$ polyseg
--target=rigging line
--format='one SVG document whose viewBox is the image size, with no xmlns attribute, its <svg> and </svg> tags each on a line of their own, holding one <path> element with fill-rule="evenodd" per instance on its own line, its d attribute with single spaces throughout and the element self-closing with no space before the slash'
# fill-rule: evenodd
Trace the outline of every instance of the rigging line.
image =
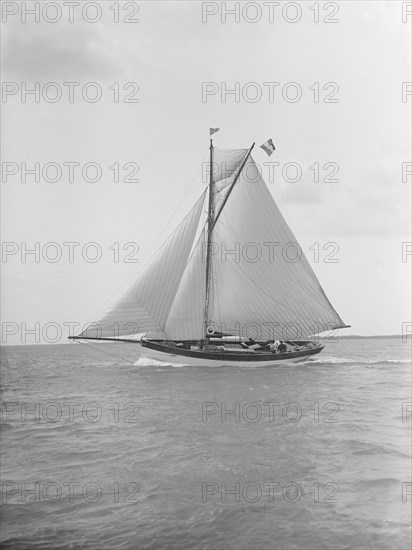
<svg viewBox="0 0 412 550">
<path fill-rule="evenodd" d="M 203 235 L 207 222 L 206 220 L 201 230 L 197 240 L 192 249 L 189 257 L 186 263 L 186 266 L 187 268 L 197 247 Z"/>
<path fill-rule="evenodd" d="M 262 180 L 268 189 L 272 196 L 272 198 L 283 217 L 288 226 L 289 226 L 288 220 L 293 219 L 293 216 L 290 216 L 290 212 L 288 211 L 287 204 L 288 203 L 285 189 L 289 184 L 283 180 L 286 184 L 285 188 L 280 180 L 281 178 L 273 171 L 273 181 L 270 181 L 270 187 L 266 182 L 261 171 L 259 170 Z M 258 170 L 260 168 L 257 166 Z"/>
<path fill-rule="evenodd" d="M 302 281 L 295 277 L 293 277 L 293 281 L 296 285 L 304 293 L 308 296 L 315 302 L 324 310 L 329 314 L 331 309 L 340 318 L 339 316 L 329 301 L 314 272 L 302 251 L 302 257 L 307 263 L 307 265 L 304 263 L 301 264 L 305 272 L 310 278 L 310 280 L 317 284 L 322 296 L 327 299 L 323 303 L 316 294 L 316 288 L 314 288 L 304 281 Z"/>
<path fill-rule="evenodd" d="M 314 272 L 309 264 L 305 255 L 302 249 L 302 262 L 301 264 L 305 272 L 309 276 L 312 281 L 314 278 L 317 285 L 326 299 L 326 304 L 319 299 L 314 292 L 315 289 L 311 287 L 306 283 L 299 281 L 296 277 L 292 277 L 294 282 L 297 286 L 299 288 L 313 300 L 321 306 L 324 311 L 330 314 L 330 310 L 327 306 L 329 305 L 332 310 L 338 315 L 334 309 L 331 305 L 324 292 Z M 235 234 L 231 227 L 230 227 L 225 224 L 220 220 L 221 225 L 231 232 L 231 233 Z M 267 190 L 267 186 L 261 176 L 261 180 Z M 295 236 L 293 235 L 296 243 L 298 244 Z"/>
<path fill-rule="evenodd" d="M 223 226 L 225 228 L 236 236 L 236 233 L 234 229 L 226 224 L 221 220 L 219 220 L 219 225 Z"/>
<path fill-rule="evenodd" d="M 205 152 L 201 162 L 197 170 L 185 192 L 180 202 L 173 213 L 167 224 L 160 233 L 156 239 L 152 244 L 148 252 L 141 261 L 140 269 L 131 273 L 129 277 L 120 285 L 116 291 L 96 313 L 93 317 L 93 319 L 100 318 L 107 309 L 114 303 L 116 299 L 120 297 L 121 293 L 127 288 L 134 278 L 140 274 L 144 267 L 144 263 L 148 258 L 156 243 L 158 242 L 165 231 L 170 225 L 177 211 L 180 207 L 192 186 L 199 173 L 200 169 L 202 168 L 207 152 Z M 174 233 L 186 220 L 198 203 L 199 198 L 187 214 L 174 230 L 171 235 L 169 235 L 151 256 L 150 260 L 157 254 Z M 206 191 L 204 191 L 200 198 L 204 195 Z M 87 327 L 90 323 L 86 323 Z"/>
<path fill-rule="evenodd" d="M 237 264 L 237 265 L 239 269 L 253 285 L 254 285 L 265 295 L 270 299 L 282 310 L 286 310 L 285 306 L 282 304 L 271 295 L 269 294 L 256 283 L 253 279 L 249 277 L 247 273 L 241 268 L 240 264 Z M 217 235 L 219 239 L 221 238 Z M 222 242 L 221 239 L 220 242 Z"/>
<path fill-rule="evenodd" d="M 214 264 L 212 268 L 212 280 L 213 290 L 212 299 L 213 297 L 212 309 L 214 307 L 218 314 L 219 321 L 222 317 L 220 300 L 219 289 L 217 283 L 216 269 L 216 265 Z"/>
<path fill-rule="evenodd" d="M 307 259 L 294 234 L 292 233 L 296 243 L 298 244 L 301 249 L 304 258 L 306 262 L 302 264 L 305 271 L 310 277 L 312 279 L 314 278 L 319 288 L 320 292 L 323 296 L 326 302 L 338 317 L 342 320 L 331 303 L 318 279 L 314 270 Z M 286 203 L 285 194 L 281 184 L 279 184 L 279 191 L 278 196 L 280 196 L 282 207 L 282 212 L 286 212 L 286 216 L 281 213 L 284 220 L 287 223 L 288 227 L 287 218 L 290 218 Z M 315 301 L 326 311 L 329 313 L 328 308 L 315 296 L 308 290 L 303 287 L 307 283 L 302 283 L 295 279 L 295 283 Z M 260 173 L 261 179 L 268 189 L 270 188 L 266 183 L 258 167 L 257 168 Z M 273 193 L 272 198 L 278 209 L 279 208 L 275 199 L 275 193 Z M 275 179 L 275 184 L 279 183 L 277 176 Z"/>
<path fill-rule="evenodd" d="M 202 229 L 190 253 L 190 255 L 186 263 L 184 271 L 173 300 L 168 313 L 164 322 L 161 328 L 166 335 L 165 328 L 168 322 L 170 314 L 172 310 L 177 295 L 183 283 L 183 280 L 186 270 L 189 266 L 191 260 L 197 250 L 197 248 L 201 242 L 205 235 L 205 230 L 207 222 L 206 220 Z"/>
<path fill-rule="evenodd" d="M 174 230 L 163 242 L 152 255 L 149 259 L 150 260 L 159 252 L 166 243 L 174 234 L 181 225 L 186 222 L 192 212 L 201 200 L 204 199 L 205 191 L 204 191 L 187 214 L 181 221 Z M 141 260 L 142 264 L 144 263 L 149 256 L 150 254 L 150 250 L 147 255 Z M 151 249 L 153 248 L 152 246 Z"/>
<path fill-rule="evenodd" d="M 325 312 L 330 313 L 329 309 L 328 309 L 324 303 L 314 295 L 312 288 L 306 288 L 305 284 L 300 281 L 295 277 L 293 277 L 293 281 L 297 286 L 299 288 L 312 299 L 322 307 Z M 235 235 L 235 232 L 232 228 L 225 224 L 220 220 L 220 224 L 228 230 Z M 309 265 L 307 270 L 304 265 L 305 270 L 312 278 L 313 272 Z M 255 281 L 251 281 L 256 285 L 258 289 L 266 294 L 265 291 L 258 286 Z M 221 239 L 220 239 L 218 231 L 215 230 L 215 234 L 219 240 L 221 245 Z M 278 302 L 278 306 L 280 305 L 283 310 L 285 309 L 283 305 Z M 307 260 L 302 250 L 302 253 L 305 261 L 307 262 Z M 299 312 L 299 309 L 294 308 L 295 312 Z M 247 276 L 247 275 L 242 269 L 241 271 Z M 274 297 L 270 297 L 275 301 L 276 301 Z"/>
<path fill-rule="evenodd" d="M 144 270 L 147 264 L 145 263 L 149 256 L 151 251 L 141 260 L 140 268 L 135 271 L 124 281 L 113 295 L 104 304 L 93 317 L 94 320 L 100 318 L 109 307 L 114 304 L 117 299 L 121 296 L 122 292 L 126 290 L 134 279 Z M 149 261 L 153 259 L 160 251 L 163 247 L 174 235 L 183 224 L 186 223 L 192 212 L 198 205 L 199 201 L 204 200 L 205 190 L 185 217 L 181 221 L 175 229 L 163 242 L 154 253 L 150 256 Z M 91 323 L 86 323 L 86 329 L 89 324 Z"/>
<path fill-rule="evenodd" d="M 74 340 L 76 343 L 86 345 L 84 346 L 90 347 L 97 350 L 106 355 L 110 355 L 116 359 L 121 359 L 134 365 L 136 361 L 132 361 L 121 356 L 117 356 L 112 354 L 106 350 L 103 350 L 99 349 L 100 344 L 98 345 L 94 345 L 88 342 L 84 342 L 80 340 Z"/>
<path fill-rule="evenodd" d="M 203 156 L 201 163 L 197 170 L 197 171 L 193 177 L 191 182 L 184 193 L 183 197 L 178 205 L 175 209 L 172 215 L 166 225 L 160 233 L 157 238 L 154 242 L 151 248 L 153 248 L 163 234 L 169 226 L 171 223 L 178 209 L 179 209 L 191 188 L 192 188 L 193 184 L 199 173 L 199 172 L 203 165 L 205 157 L 206 157 L 207 151 L 206 151 Z M 197 200 L 196 203 L 197 205 Z"/>
<path fill-rule="evenodd" d="M 282 308 L 285 309 L 285 307 L 277 300 L 273 296 L 269 294 L 256 283 L 242 268 L 239 263 L 237 265 L 240 270 L 252 284 L 253 284 L 265 295 Z"/>
<path fill-rule="evenodd" d="M 340 327 L 337 328 L 335 328 L 327 329 L 328 332 L 329 333 L 322 337 L 323 339 L 327 338 L 331 338 L 333 336 L 333 332 L 339 331 Z M 337 334 L 336 337 L 338 338 Z"/>
<path fill-rule="evenodd" d="M 212 231 L 215 226 L 220 216 L 220 215 L 224 208 L 228 200 L 231 193 L 235 186 L 246 163 L 250 156 L 252 150 L 253 150 L 255 143 L 253 143 L 249 150 L 248 150 L 242 163 L 235 177 L 233 182 L 228 191 L 224 199 L 219 211 L 215 217 L 214 221 L 213 222 Z"/>
</svg>

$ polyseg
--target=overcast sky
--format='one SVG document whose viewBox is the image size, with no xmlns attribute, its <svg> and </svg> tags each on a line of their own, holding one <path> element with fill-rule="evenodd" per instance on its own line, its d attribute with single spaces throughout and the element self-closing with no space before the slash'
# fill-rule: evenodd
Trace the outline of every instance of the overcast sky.
<svg viewBox="0 0 412 550">
<path fill-rule="evenodd" d="M 319 3 L 319 23 L 312 2 L 301 2 L 284 10 L 285 2 L 273 7 L 242 2 L 239 23 L 229 13 L 225 21 L 222 3 L 158 2 L 100 3 L 101 15 L 92 7 L 85 13 L 73 12 L 74 21 L 69 23 L 69 10 L 62 5 L 61 19 L 53 24 L 57 11 L 40 12 L 38 23 L 28 13 L 24 23 L 19 3 L 9 2 L 9 14 L 3 13 L 2 38 L 3 80 L 9 83 L 2 103 L 3 145 L 2 222 L 3 248 L 2 309 L 3 329 L 15 333 L 2 343 L 21 343 L 25 322 L 28 329 L 54 323 L 76 322 L 82 328 L 140 266 L 141 260 L 169 234 L 203 191 L 201 163 L 207 159 L 208 127 L 221 127 L 215 138 L 216 147 L 245 148 L 272 138 L 278 150 L 269 159 L 259 147 L 253 154 L 271 191 L 336 310 L 351 327 L 342 334 L 401 334 L 402 323 L 411 321 L 409 280 L 412 258 L 402 262 L 402 243 L 409 242 L 411 176 L 402 180 L 402 163 L 410 163 L 410 118 L 412 95 L 402 97 L 402 83 L 410 81 L 410 17 L 402 22 L 402 2 L 357 2 Z M 30 173 L 22 182 L 22 162 L 32 169 L 36 162 L 42 167 L 51 161 L 63 168 L 60 181 L 53 182 L 54 166 L 37 183 Z M 81 168 L 88 163 L 99 163 L 102 174 L 99 182 L 85 181 Z M 97 242 L 103 255 L 95 264 L 82 256 L 82 248 L 90 242 Z M 102 91 L 101 101 L 89 102 L 81 95 L 86 83 L 95 82 Z M 22 255 L 23 243 L 32 248 L 40 242 L 40 258 Z M 21 95 L 23 87 L 32 88 L 39 81 L 41 98 Z M 292 182 L 296 172 L 283 169 L 286 163 L 297 163 L 303 172 L 299 181 Z M 239 103 L 233 95 L 222 96 L 222 89 L 233 89 L 238 81 L 240 88 Z M 62 259 L 51 262 L 56 249 L 46 244 L 54 241 L 62 250 Z M 69 87 L 63 82 L 76 82 L 73 102 L 69 101 Z M 79 163 L 70 182 L 67 162 Z M 139 169 L 131 182 L 122 181 L 137 165 Z M 205 81 L 215 93 L 201 97 Z M 322 181 L 337 167 L 336 181 Z M 319 163 L 320 182 L 314 182 L 315 163 Z M 77 243 L 70 262 L 68 242 Z M 55 91 L 61 89 L 62 98 L 52 103 Z M 271 174 L 267 161 L 280 163 Z M 128 253 L 140 263 L 124 263 Z M 85 87 L 92 100 L 96 86 Z M 85 175 L 92 180 L 95 173 L 92 165 Z M 296 90 L 303 95 L 299 101 L 293 101 Z M 117 162 L 120 182 L 114 181 Z M 114 261 L 116 250 L 119 242 L 119 262 Z M 36 337 L 27 335 L 27 343 L 34 343 Z M 336 19 L 337 23 L 325 23 L 324 18 Z M 96 24 L 85 20 L 100 16 Z M 95 249 L 85 247 L 91 258 Z M 125 17 L 139 22 L 123 23 Z M 55 334 L 50 328 L 48 342 Z"/>
</svg>

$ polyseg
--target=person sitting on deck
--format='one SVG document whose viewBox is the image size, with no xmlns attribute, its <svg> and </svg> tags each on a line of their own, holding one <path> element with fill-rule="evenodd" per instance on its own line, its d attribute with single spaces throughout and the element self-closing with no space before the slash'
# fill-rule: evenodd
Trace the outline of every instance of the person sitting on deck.
<svg viewBox="0 0 412 550">
<path fill-rule="evenodd" d="M 281 344 L 279 340 L 275 340 L 274 342 L 269 345 L 269 348 L 273 353 L 277 353 Z"/>
<path fill-rule="evenodd" d="M 247 342 L 243 341 L 240 342 L 240 345 L 245 349 L 251 349 L 249 348 L 257 343 L 252 339 L 249 337 Z"/>
<path fill-rule="evenodd" d="M 278 350 L 279 353 L 283 353 L 287 351 L 288 350 L 287 346 L 284 342 L 280 342 L 282 343 L 279 343 Z"/>
</svg>

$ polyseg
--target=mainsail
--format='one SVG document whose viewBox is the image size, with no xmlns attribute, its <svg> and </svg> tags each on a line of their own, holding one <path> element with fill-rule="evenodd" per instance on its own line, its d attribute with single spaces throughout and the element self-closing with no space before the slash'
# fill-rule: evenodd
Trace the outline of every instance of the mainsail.
<svg viewBox="0 0 412 550">
<path fill-rule="evenodd" d="M 213 233 L 212 268 L 212 288 L 211 319 L 219 331 L 259 339 L 296 339 L 345 325 L 328 300 L 316 276 L 271 195 L 251 155 L 239 175 L 232 193 L 215 225 Z"/>
<path fill-rule="evenodd" d="M 210 230 L 202 227 L 201 216 L 205 193 L 151 262 L 113 306 L 97 322 L 101 336 L 117 337 L 126 334 L 147 332 L 149 336 L 159 335 L 166 340 L 202 340 L 205 336 L 205 310 L 207 318 L 208 330 L 263 340 L 276 339 L 298 339 L 324 331 L 346 326 L 328 300 L 317 278 L 270 193 L 259 170 L 250 154 L 251 150 L 210 148 L 212 153 L 210 190 L 211 196 L 209 216 Z M 82 332 L 81 337 L 96 338 L 96 330 Z M 210 262 L 210 276 L 206 276 L 206 262 Z M 201 232 L 195 245 L 194 239 Z M 206 311 L 205 302 L 208 294 Z"/>
</svg>

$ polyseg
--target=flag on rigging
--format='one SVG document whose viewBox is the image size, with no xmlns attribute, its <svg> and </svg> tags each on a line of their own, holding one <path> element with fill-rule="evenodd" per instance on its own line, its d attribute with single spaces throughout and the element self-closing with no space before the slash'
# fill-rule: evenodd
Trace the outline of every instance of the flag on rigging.
<svg viewBox="0 0 412 550">
<path fill-rule="evenodd" d="M 260 146 L 268 155 L 269 157 L 275 150 L 276 149 L 272 141 L 272 139 L 269 139 L 269 140 Z"/>
<path fill-rule="evenodd" d="M 210 128 L 210 136 L 219 131 L 221 129 L 219 128 Z"/>
</svg>

